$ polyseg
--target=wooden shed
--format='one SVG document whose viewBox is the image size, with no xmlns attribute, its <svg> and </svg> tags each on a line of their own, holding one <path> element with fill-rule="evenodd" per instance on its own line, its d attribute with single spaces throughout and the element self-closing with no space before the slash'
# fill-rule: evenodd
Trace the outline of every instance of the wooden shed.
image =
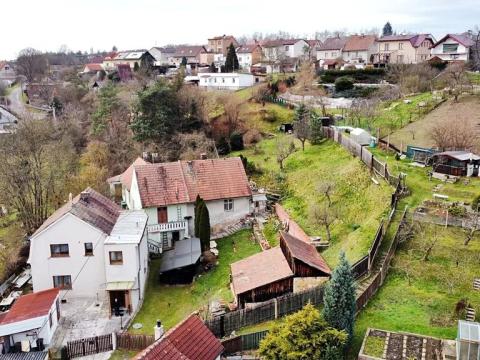
<svg viewBox="0 0 480 360">
<path fill-rule="evenodd" d="M 245 303 L 262 302 L 282 295 L 293 291 L 293 273 L 280 247 L 275 247 L 231 264 L 232 287 L 237 303 L 240 308 L 244 307 Z"/>
<path fill-rule="evenodd" d="M 432 154 L 432 166 L 434 172 L 454 176 L 479 176 L 480 160 L 480 156 L 477 155 L 470 152 L 462 151 L 446 151 L 444 152 Z"/>
<path fill-rule="evenodd" d="M 287 262 L 295 277 L 329 277 L 332 272 L 324 260 L 313 245 L 308 243 L 293 236 L 286 232 L 280 232 L 280 247 L 284 256 L 285 256 Z"/>
</svg>

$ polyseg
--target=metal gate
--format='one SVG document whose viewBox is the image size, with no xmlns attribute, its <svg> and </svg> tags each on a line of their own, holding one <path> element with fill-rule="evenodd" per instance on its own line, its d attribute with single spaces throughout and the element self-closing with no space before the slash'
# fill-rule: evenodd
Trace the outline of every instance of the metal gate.
<svg viewBox="0 0 480 360">
<path fill-rule="evenodd" d="M 113 350 L 112 334 L 108 334 L 67 342 L 67 354 L 69 359 L 105 352 Z"/>
</svg>

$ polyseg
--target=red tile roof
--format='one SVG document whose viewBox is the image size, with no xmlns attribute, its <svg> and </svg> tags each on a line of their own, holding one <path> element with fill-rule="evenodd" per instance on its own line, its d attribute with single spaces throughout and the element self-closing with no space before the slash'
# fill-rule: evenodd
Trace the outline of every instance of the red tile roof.
<svg viewBox="0 0 480 360">
<path fill-rule="evenodd" d="M 174 328 L 168 331 L 164 336 L 135 357 L 136 360 L 215 360 L 224 350 L 221 343 L 205 325 L 197 315 L 192 315 Z"/>
<path fill-rule="evenodd" d="M 276 247 L 271 249 L 261 252 L 231 264 L 232 282 L 234 293 L 238 295 L 257 288 L 263 286 L 291 277 L 294 275 L 280 247 Z"/>
<path fill-rule="evenodd" d="M 243 45 L 238 48 L 237 48 L 236 52 L 239 53 L 251 53 L 257 49 L 258 48 L 262 49 L 260 48 L 262 47 L 258 44 L 251 44 L 249 45 Z"/>
<path fill-rule="evenodd" d="M 103 68 L 101 64 L 97 63 L 89 63 L 91 64 L 87 64 L 84 66 L 90 70 L 88 71 L 99 71 L 103 70 Z"/>
<path fill-rule="evenodd" d="M 343 37 L 329 37 L 331 38 L 327 38 L 319 47 L 319 50 L 325 51 L 326 50 L 338 50 L 342 49 L 345 45 L 347 38 Z"/>
<path fill-rule="evenodd" d="M 293 257 L 312 267 L 317 269 L 323 272 L 328 275 L 330 275 L 331 271 L 325 261 L 320 255 L 314 246 L 299 239 L 283 231 L 280 233 L 281 239 L 287 247 Z"/>
<path fill-rule="evenodd" d="M 82 192 L 88 195 L 88 200 L 81 200 L 81 193 L 53 213 L 37 230 L 33 235 L 34 236 L 42 231 L 54 223 L 66 214 L 69 213 L 77 217 L 93 226 L 106 234 L 110 234 L 111 231 L 117 220 L 122 208 L 112 201 L 89 187 Z"/>
<path fill-rule="evenodd" d="M 150 164 L 148 162 L 144 160 L 140 157 L 138 157 L 122 174 L 114 176 L 108 179 L 107 180 L 108 183 L 120 182 L 124 186 L 129 190 L 130 190 L 134 167 L 137 166 Z"/>
<path fill-rule="evenodd" d="M 175 52 L 172 57 L 195 57 L 199 55 L 201 53 L 205 53 L 207 52 L 204 46 L 178 46 L 180 47 L 176 47 Z"/>
<path fill-rule="evenodd" d="M 353 36 L 349 36 L 347 40 L 343 49 L 343 51 L 365 51 L 371 48 L 373 44 L 374 44 L 376 40 L 376 36 L 372 35 L 351 35 Z"/>
<path fill-rule="evenodd" d="M 139 189 L 142 207 L 153 207 L 184 203 L 193 203 L 198 195 L 207 201 L 212 200 L 243 197 L 251 196 L 251 191 L 241 158 L 234 158 L 212 159 L 204 160 L 184 161 L 136 166 L 135 171 Z"/>
<path fill-rule="evenodd" d="M 0 325 L 4 325 L 12 323 L 44 316 L 48 314 L 56 299 L 59 293 L 59 289 L 54 288 L 46 290 L 21 296 L 16 300 L 11 308 L 0 320 Z"/>
</svg>

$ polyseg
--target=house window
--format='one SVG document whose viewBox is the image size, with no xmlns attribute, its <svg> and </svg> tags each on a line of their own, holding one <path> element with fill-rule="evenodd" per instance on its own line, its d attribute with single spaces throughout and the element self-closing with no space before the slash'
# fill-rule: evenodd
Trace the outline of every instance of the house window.
<svg viewBox="0 0 480 360">
<path fill-rule="evenodd" d="M 389 44 L 387 43 L 385 44 L 384 45 L 384 50 L 387 51 L 389 50 Z"/>
<path fill-rule="evenodd" d="M 53 322 L 52 313 L 49 313 L 49 325 L 50 329 L 52 328 L 53 324 Z"/>
<path fill-rule="evenodd" d="M 225 83 L 225 78 L 222 78 L 222 83 Z"/>
<path fill-rule="evenodd" d="M 111 251 L 109 252 L 110 264 L 113 265 L 122 265 L 123 263 L 123 255 L 122 251 Z"/>
<path fill-rule="evenodd" d="M 288 51 L 289 50 L 289 46 L 285 46 L 285 51 Z"/>
<path fill-rule="evenodd" d="M 403 55 L 397 55 L 397 63 L 403 63 L 404 57 Z"/>
<path fill-rule="evenodd" d="M 166 223 L 168 222 L 168 212 L 167 207 L 161 207 L 157 208 L 157 220 L 159 224 Z"/>
<path fill-rule="evenodd" d="M 458 48 L 458 44 L 443 44 L 443 53 L 447 53 L 456 52 Z"/>
<path fill-rule="evenodd" d="M 50 247 L 51 253 L 51 257 L 68 257 L 69 255 L 69 245 L 67 244 L 51 244 Z"/>
<path fill-rule="evenodd" d="M 403 48 L 403 43 L 399 43 L 399 50 L 402 50 Z"/>
<path fill-rule="evenodd" d="M 70 289 L 72 289 L 71 275 L 60 275 L 58 276 L 53 276 L 53 284 L 54 288 L 57 288 L 65 290 Z"/>
<path fill-rule="evenodd" d="M 232 83 L 235 83 L 235 78 L 232 78 Z"/>
<path fill-rule="evenodd" d="M 85 256 L 93 256 L 93 243 L 89 242 L 90 243 L 85 243 L 84 246 L 85 252 Z"/>
<path fill-rule="evenodd" d="M 233 211 L 234 205 L 233 199 L 225 199 L 224 202 L 224 211 L 230 212 L 228 211 Z"/>
</svg>

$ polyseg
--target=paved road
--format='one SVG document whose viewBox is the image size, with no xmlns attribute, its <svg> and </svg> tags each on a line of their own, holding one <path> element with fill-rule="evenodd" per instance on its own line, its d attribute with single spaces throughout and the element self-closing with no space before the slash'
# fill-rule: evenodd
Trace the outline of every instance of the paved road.
<svg viewBox="0 0 480 360">
<path fill-rule="evenodd" d="M 9 107 L 12 112 L 20 117 L 31 117 L 35 119 L 43 119 L 46 117 L 46 113 L 42 111 L 35 111 L 29 110 L 23 101 L 22 96 L 22 86 L 17 84 L 12 90 L 8 96 L 9 102 L 10 102 Z"/>
</svg>

